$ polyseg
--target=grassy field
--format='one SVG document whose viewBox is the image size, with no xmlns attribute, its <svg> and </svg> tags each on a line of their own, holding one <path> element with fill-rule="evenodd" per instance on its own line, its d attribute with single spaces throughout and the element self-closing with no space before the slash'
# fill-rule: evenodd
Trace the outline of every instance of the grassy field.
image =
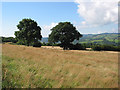
<svg viewBox="0 0 120 90">
<path fill-rule="evenodd" d="M 27 88 L 31 87 L 32 88 L 36 87 L 41 88 L 48 88 L 46 87 L 53 88 L 80 88 L 117 88 L 118 86 L 118 53 L 114 52 L 108 52 L 82 51 L 66 50 L 45 48 L 44 47 L 38 48 L 29 47 L 18 45 L 3 44 L 2 47 L 3 49 L 2 54 L 3 52 L 2 59 L 2 70 L 3 74 L 2 81 L 3 79 L 2 87 L 14 87 Z"/>
</svg>

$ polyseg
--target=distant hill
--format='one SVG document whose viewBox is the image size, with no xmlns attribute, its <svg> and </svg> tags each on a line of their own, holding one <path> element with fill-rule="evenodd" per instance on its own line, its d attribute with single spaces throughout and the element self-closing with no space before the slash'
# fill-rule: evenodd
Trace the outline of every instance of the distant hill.
<svg viewBox="0 0 120 90">
<path fill-rule="evenodd" d="M 118 39 L 120 36 L 120 34 L 116 33 L 104 33 L 100 34 L 91 34 L 83 35 L 82 39 L 81 37 L 79 41 L 81 43 L 91 43 L 104 44 L 116 45 L 120 43 L 119 42 L 120 39 Z"/>
<path fill-rule="evenodd" d="M 107 44 L 114 45 L 118 45 L 120 40 L 120 33 L 103 33 L 99 34 L 83 34 L 83 37 L 79 39 L 79 41 L 76 40 L 72 43 L 88 43 L 101 44 Z M 47 43 L 48 43 L 48 38 L 46 37 L 47 38 L 42 38 L 42 40 L 40 41 Z M 119 39 L 118 40 L 118 38 L 119 38 Z"/>
<path fill-rule="evenodd" d="M 43 37 L 41 41 L 42 42 L 48 43 L 48 37 Z"/>
</svg>

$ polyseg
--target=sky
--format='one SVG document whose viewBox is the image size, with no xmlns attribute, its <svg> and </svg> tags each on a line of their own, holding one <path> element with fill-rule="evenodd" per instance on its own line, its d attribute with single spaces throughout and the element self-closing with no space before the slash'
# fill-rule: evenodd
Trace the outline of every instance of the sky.
<svg viewBox="0 0 120 90">
<path fill-rule="evenodd" d="M 84 2 L 81 0 L 74 0 L 71 2 L 6 2 L 2 2 L 2 31 L 0 31 L 0 36 L 10 37 L 10 36 L 14 37 L 14 32 L 18 30 L 16 25 L 20 23 L 18 22 L 25 18 L 30 18 L 36 21 L 37 23 L 41 28 L 41 33 L 43 37 L 48 37 L 48 36 L 51 32 L 50 30 L 60 22 L 71 22 L 81 34 L 90 34 L 109 33 L 117 33 L 118 31 L 118 3 L 116 2 L 104 2 L 89 0 L 89 2 Z"/>
</svg>

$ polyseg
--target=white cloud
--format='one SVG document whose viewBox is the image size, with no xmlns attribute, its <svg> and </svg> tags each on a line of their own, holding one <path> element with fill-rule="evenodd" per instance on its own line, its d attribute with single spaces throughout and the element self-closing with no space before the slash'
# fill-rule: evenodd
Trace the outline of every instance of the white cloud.
<svg viewBox="0 0 120 90">
<path fill-rule="evenodd" d="M 111 2 L 107 2 L 104 0 L 105 1 L 101 0 L 103 1 L 99 0 L 85 0 L 89 2 L 86 2 L 82 0 L 75 0 L 75 1 L 78 5 L 78 14 L 82 17 L 83 17 L 85 21 L 82 22 L 82 24 L 84 24 L 89 25 L 94 27 L 95 26 L 99 26 L 108 24 L 113 23 L 117 23 L 118 21 L 118 3 L 117 1 L 119 0 L 111 0 Z"/>
<path fill-rule="evenodd" d="M 51 23 L 50 25 L 43 25 L 41 26 L 42 28 L 41 32 L 43 37 L 48 37 L 48 35 L 49 35 L 51 31 L 49 30 L 51 29 L 57 25 L 59 23 L 53 23 L 55 22 Z"/>
<path fill-rule="evenodd" d="M 83 26 L 84 25 L 87 23 L 84 21 L 81 22 Z"/>
</svg>

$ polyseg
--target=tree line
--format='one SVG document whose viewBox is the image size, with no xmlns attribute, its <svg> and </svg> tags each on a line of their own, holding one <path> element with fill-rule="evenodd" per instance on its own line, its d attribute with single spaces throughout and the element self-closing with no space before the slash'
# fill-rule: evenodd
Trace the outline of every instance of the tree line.
<svg viewBox="0 0 120 90">
<path fill-rule="evenodd" d="M 6 38 L 4 37 L 0 37 L 2 38 L 2 42 L 10 42 L 10 41 L 17 44 L 22 45 L 37 47 L 41 47 L 41 45 L 46 46 L 44 45 L 51 46 L 59 46 L 63 48 L 65 50 L 84 50 L 88 47 L 92 48 L 92 50 L 96 50 L 99 51 L 103 50 L 118 51 L 120 50 L 120 48 L 116 46 L 104 45 L 98 45 L 94 44 L 96 45 L 82 44 L 79 43 L 73 44 L 74 39 L 75 40 L 79 40 L 82 36 L 83 35 L 79 33 L 77 29 L 76 31 L 76 27 L 75 27 L 69 22 L 61 22 L 57 24 L 59 25 L 57 25 L 51 29 L 51 34 L 50 32 L 48 40 L 50 42 L 46 44 L 47 43 L 41 43 L 40 40 L 42 39 L 41 30 L 40 26 L 38 26 L 37 22 L 31 19 L 22 19 L 17 26 L 17 27 L 19 30 L 20 31 L 15 31 L 14 36 L 15 34 L 15 38 L 11 37 Z"/>
</svg>

